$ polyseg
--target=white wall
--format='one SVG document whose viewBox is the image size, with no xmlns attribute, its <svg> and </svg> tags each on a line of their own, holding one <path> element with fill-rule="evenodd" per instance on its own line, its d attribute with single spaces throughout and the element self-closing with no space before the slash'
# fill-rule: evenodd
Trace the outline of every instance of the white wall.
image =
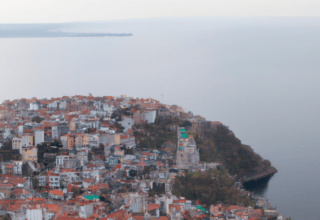
<svg viewBox="0 0 320 220">
<path fill-rule="evenodd" d="M 40 144 L 44 142 L 44 131 L 42 130 L 36 130 L 35 133 L 35 146 L 37 146 L 37 144 Z"/>
<path fill-rule="evenodd" d="M 41 220 L 43 219 L 42 210 L 40 209 L 27 209 L 26 218 L 29 220 Z"/>
<path fill-rule="evenodd" d="M 154 123 L 154 122 L 156 118 L 156 110 L 152 111 L 150 111 L 144 112 L 144 116 L 145 122 L 149 123 L 147 124 L 153 123 Z"/>
<path fill-rule="evenodd" d="M 40 104 L 36 102 L 32 102 L 31 104 L 30 102 L 29 110 L 34 110 L 35 111 L 40 109 Z"/>
</svg>

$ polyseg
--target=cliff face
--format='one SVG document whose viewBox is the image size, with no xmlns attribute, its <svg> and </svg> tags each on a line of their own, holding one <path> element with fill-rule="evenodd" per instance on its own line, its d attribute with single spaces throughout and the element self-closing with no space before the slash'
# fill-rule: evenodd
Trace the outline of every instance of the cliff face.
<svg viewBox="0 0 320 220">
<path fill-rule="evenodd" d="M 263 159 L 261 156 L 254 152 L 250 146 L 242 144 L 240 140 L 236 138 L 235 134 L 224 125 L 216 123 L 214 124 L 210 123 L 209 126 L 197 125 L 196 129 L 197 133 L 195 139 L 200 150 L 201 161 L 210 162 L 220 162 L 228 172 L 236 177 L 236 181 L 246 182 L 254 180 L 253 181 L 270 176 L 278 171 L 271 165 L 270 161 Z"/>
<path fill-rule="evenodd" d="M 192 123 L 187 120 L 177 117 L 164 117 L 158 115 L 154 124 L 145 124 L 135 128 L 134 133 L 137 143 L 139 143 L 139 147 L 152 148 L 158 148 L 165 147 L 171 149 L 173 154 L 176 147 L 176 134 L 172 128 L 177 125 L 186 129 L 187 133 L 193 135 L 200 153 L 200 161 L 205 162 L 219 162 L 231 175 L 236 176 L 235 180 L 243 182 L 260 179 L 276 173 L 277 171 L 273 166 L 272 168 L 270 161 L 264 159 L 252 150 L 250 146 L 242 144 L 240 140 L 235 135 L 228 127 L 218 122 L 201 121 L 201 123 Z"/>
</svg>

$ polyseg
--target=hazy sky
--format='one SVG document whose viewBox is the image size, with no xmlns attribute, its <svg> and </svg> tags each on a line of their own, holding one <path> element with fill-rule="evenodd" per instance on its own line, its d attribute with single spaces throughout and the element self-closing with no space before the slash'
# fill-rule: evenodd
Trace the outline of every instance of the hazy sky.
<svg viewBox="0 0 320 220">
<path fill-rule="evenodd" d="M 9 0 L 1 2 L 0 11 L 0 23 L 45 23 L 83 21 L 110 20 L 119 19 L 144 18 L 155 17 L 191 17 L 214 16 L 320 16 L 320 0 Z"/>
</svg>

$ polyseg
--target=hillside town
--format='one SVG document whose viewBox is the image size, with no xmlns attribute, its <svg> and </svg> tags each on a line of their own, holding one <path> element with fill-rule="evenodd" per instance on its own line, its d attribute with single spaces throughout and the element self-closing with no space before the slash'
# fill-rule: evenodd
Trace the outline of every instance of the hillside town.
<svg viewBox="0 0 320 220">
<path fill-rule="evenodd" d="M 243 189 L 240 182 L 234 183 L 234 188 L 254 201 L 255 205 L 251 206 L 225 204 L 221 202 L 209 206 L 198 201 L 175 195 L 172 190 L 176 179 L 188 172 L 197 172 L 202 173 L 219 168 L 221 164 L 217 162 L 206 163 L 200 160 L 200 153 L 193 133 L 197 133 L 198 127 L 207 126 L 213 129 L 221 122 L 207 121 L 201 116 L 186 112 L 179 106 L 163 104 L 151 98 L 143 99 L 124 96 L 116 97 L 111 96 L 95 97 L 90 94 L 87 96 L 65 96 L 60 98 L 7 100 L 0 105 L 0 166 L 1 170 L 0 181 L 0 219 L 27 220 L 139 220 L 147 219 L 160 220 L 206 219 L 215 220 L 237 220 L 284 219 L 268 201 Z M 176 118 L 187 123 L 191 129 L 176 125 L 167 128 L 174 135 L 172 140 L 168 140 L 156 147 L 149 146 L 141 134 L 153 139 L 147 129 L 149 125 L 166 118 Z"/>
</svg>

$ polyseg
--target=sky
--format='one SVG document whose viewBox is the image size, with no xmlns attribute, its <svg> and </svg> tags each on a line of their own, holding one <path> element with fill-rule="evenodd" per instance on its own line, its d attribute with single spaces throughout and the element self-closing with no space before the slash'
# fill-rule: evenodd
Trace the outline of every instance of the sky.
<svg viewBox="0 0 320 220">
<path fill-rule="evenodd" d="M 160 17 L 191 17 L 218 16 L 223 17 L 252 16 L 320 16 L 320 0 L 10 0 L 1 2 L 0 13 L 0 23 L 53 23 L 83 21 L 115 20 L 122 19 Z"/>
</svg>

